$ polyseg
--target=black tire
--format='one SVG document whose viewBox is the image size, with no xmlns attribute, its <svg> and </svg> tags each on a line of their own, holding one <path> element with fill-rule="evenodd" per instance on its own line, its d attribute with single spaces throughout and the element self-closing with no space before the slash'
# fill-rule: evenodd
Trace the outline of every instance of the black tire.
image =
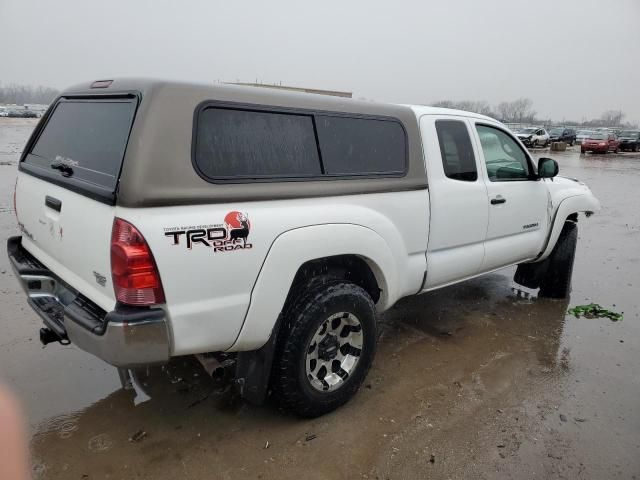
<svg viewBox="0 0 640 480">
<path fill-rule="evenodd" d="M 566 221 L 557 242 L 549 258 L 549 266 L 540 287 L 539 296 L 549 298 L 567 298 L 571 290 L 571 282 L 577 242 L 577 223 L 570 221 Z"/>
<path fill-rule="evenodd" d="M 635 145 L 634 146 L 632 151 L 634 152 L 638 152 L 638 146 L 637 144 Z"/>
<path fill-rule="evenodd" d="M 271 386 L 275 400 L 285 409 L 303 417 L 316 417 L 332 411 L 345 403 L 357 392 L 366 376 L 374 358 L 377 340 L 377 328 L 375 316 L 375 306 L 369 294 L 358 285 L 342 280 L 331 280 L 326 283 L 318 285 L 317 283 L 291 302 L 290 308 L 285 309 L 283 326 L 279 335 L 271 378 Z M 331 391 L 318 391 L 307 376 L 306 365 L 307 349 L 311 340 L 323 323 L 332 315 L 340 312 L 348 312 L 358 318 L 362 329 L 362 348 L 354 369 L 338 388 Z"/>
</svg>

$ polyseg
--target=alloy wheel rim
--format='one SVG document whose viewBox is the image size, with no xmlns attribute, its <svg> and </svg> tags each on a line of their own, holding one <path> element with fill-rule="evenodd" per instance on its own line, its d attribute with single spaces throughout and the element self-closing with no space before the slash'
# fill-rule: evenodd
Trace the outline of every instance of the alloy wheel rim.
<svg viewBox="0 0 640 480">
<path fill-rule="evenodd" d="M 328 317 L 319 327 L 308 343 L 306 350 L 305 365 L 307 378 L 315 390 L 322 392 L 334 391 L 342 386 L 354 372 L 361 356 L 363 340 L 362 327 L 361 323 L 356 316 L 348 312 L 339 312 Z"/>
</svg>

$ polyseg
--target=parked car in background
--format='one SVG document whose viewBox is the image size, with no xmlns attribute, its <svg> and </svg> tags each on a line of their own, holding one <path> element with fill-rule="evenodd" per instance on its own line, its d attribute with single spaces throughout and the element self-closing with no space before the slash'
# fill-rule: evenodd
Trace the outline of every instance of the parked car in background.
<svg viewBox="0 0 640 480">
<path fill-rule="evenodd" d="M 541 146 L 546 147 L 549 143 L 549 135 L 544 128 L 534 127 L 528 127 L 523 129 L 517 133 L 517 137 L 521 140 L 524 145 L 528 147 L 534 147 Z"/>
<path fill-rule="evenodd" d="M 35 111 L 26 109 L 14 109 L 9 111 L 7 116 L 15 118 L 38 118 L 39 114 Z"/>
<path fill-rule="evenodd" d="M 581 153 L 589 152 L 606 154 L 610 151 L 617 153 L 619 152 L 620 143 L 615 134 L 599 132 L 593 134 L 581 144 Z"/>
<path fill-rule="evenodd" d="M 640 145 L 640 131 L 634 130 L 628 130 L 626 131 L 621 131 L 618 137 L 620 144 L 620 150 L 625 151 L 629 151 L 638 152 Z"/>
<path fill-rule="evenodd" d="M 577 144 L 581 144 L 592 135 L 596 133 L 598 133 L 593 130 L 578 130 L 576 134 L 576 142 Z"/>
<path fill-rule="evenodd" d="M 549 130 L 550 142 L 564 142 L 572 146 L 576 143 L 576 132 L 574 129 L 559 127 Z"/>
</svg>

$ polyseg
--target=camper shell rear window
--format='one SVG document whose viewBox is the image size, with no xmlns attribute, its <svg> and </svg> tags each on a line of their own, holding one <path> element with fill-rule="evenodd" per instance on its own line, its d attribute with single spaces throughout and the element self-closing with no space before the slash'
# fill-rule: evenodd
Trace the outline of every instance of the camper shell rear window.
<svg viewBox="0 0 640 480">
<path fill-rule="evenodd" d="M 137 106 L 137 98 L 129 96 L 124 98 L 63 98 L 59 100 L 45 120 L 44 127 L 40 129 L 19 167 L 36 176 L 107 203 L 114 203 L 117 185 L 130 132 Z"/>
</svg>

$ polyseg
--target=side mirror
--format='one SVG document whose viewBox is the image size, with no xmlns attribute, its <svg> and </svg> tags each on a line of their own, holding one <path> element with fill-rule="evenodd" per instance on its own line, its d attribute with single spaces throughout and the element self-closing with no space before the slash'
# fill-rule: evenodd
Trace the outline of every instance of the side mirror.
<svg viewBox="0 0 640 480">
<path fill-rule="evenodd" d="M 541 178 L 552 178 L 556 176 L 559 172 L 559 168 L 558 163 L 554 160 L 550 158 L 543 158 L 545 157 L 539 159 L 538 164 L 538 176 Z"/>
</svg>

